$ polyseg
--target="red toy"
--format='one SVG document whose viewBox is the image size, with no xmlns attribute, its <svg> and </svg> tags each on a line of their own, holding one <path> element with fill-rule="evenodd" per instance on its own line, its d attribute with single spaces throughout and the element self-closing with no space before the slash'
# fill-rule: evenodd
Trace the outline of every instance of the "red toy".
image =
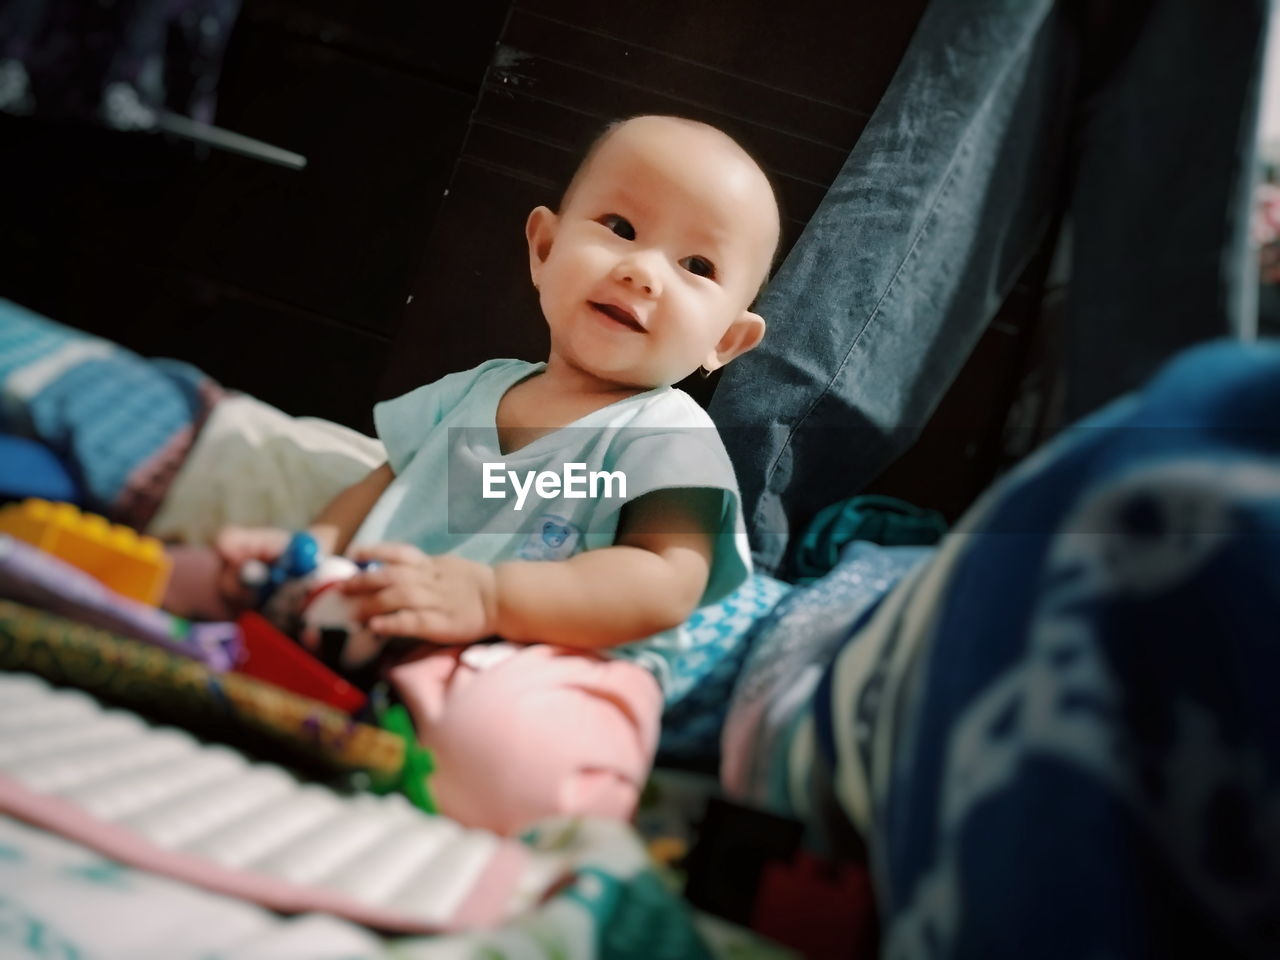
<svg viewBox="0 0 1280 960">
<path fill-rule="evenodd" d="M 324 665 L 257 613 L 249 612 L 241 615 L 237 621 L 243 636 L 243 655 L 236 667 L 237 672 L 260 679 L 299 694 L 328 704 L 348 713 L 354 713 L 364 706 L 367 699 L 365 694 Z"/>
<path fill-rule="evenodd" d="M 759 885 L 751 927 L 760 934 L 799 951 L 808 960 L 853 960 L 876 957 L 878 932 L 874 900 L 867 868 L 861 864 L 824 862 L 801 850 L 789 864 L 775 861 L 765 865 Z"/>
</svg>

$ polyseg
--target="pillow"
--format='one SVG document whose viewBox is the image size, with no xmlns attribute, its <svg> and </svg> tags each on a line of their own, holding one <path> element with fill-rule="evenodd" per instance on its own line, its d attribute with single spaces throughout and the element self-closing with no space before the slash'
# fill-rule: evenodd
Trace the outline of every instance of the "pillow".
<svg viewBox="0 0 1280 960">
<path fill-rule="evenodd" d="M 338 492 L 362 478 L 387 458 L 381 442 L 343 426 L 315 418 L 294 417 L 249 396 L 235 395 L 226 397 L 212 413 L 178 474 L 146 532 L 162 539 L 193 544 L 209 543 L 223 525 L 267 525 L 293 529 L 304 528 Z"/>
</svg>

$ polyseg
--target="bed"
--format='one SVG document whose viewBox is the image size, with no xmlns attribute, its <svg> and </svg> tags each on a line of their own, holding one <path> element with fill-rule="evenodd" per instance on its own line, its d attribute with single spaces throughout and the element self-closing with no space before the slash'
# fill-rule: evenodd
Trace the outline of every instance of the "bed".
<svg viewBox="0 0 1280 960">
<path fill-rule="evenodd" d="M 0 825 L 0 895 L 8 922 L 0 926 L 4 955 L 59 956 L 379 957 L 528 956 L 781 956 L 786 954 L 745 931 L 692 909 L 678 897 L 673 873 L 663 871 L 648 854 L 655 836 L 685 848 L 698 803 L 671 799 L 706 792 L 714 777 L 693 778 L 694 790 L 677 790 L 678 774 L 659 790 L 666 801 L 645 805 L 646 836 L 618 823 L 553 824 L 522 839 L 527 849 L 562 860 L 561 892 L 536 898 L 504 916 L 451 924 L 432 936 L 390 932 L 328 911 L 280 912 L 120 862 L 62 823 L 57 833 L 35 827 L 41 803 L 10 794 L 0 802 L 10 815 Z M 201 544 L 226 523 L 302 526 L 327 499 L 383 459 L 378 441 L 326 421 L 289 416 L 250 397 L 225 391 L 193 366 L 172 361 L 143 359 L 116 345 L 73 330 L 10 302 L 0 301 L 0 434 L 36 442 L 54 457 L 35 472 L 27 460 L 9 459 L 6 492 L 73 491 L 82 508 L 170 541 Z M 701 667 L 688 671 L 680 697 L 686 720 L 672 725 L 665 753 L 687 764 L 712 758 L 732 676 L 741 662 L 740 637 L 786 588 L 763 578 L 698 623 L 705 638 Z M 43 661 L 46 674 L 66 682 L 70 674 L 63 653 L 52 653 L 46 637 L 76 630 L 10 604 L 0 617 L 6 663 Z M 6 719 L 10 752 L 31 736 L 16 726 L 29 711 L 9 692 Z M 40 654 L 14 652 L 34 635 L 44 645 Z M 216 745 L 198 723 L 193 749 Z M 269 765 L 282 757 L 279 749 L 252 760 Z M 229 737 L 238 749 L 253 748 L 254 738 Z"/>
<path fill-rule="evenodd" d="M 1280 670 L 1280 461 L 1280 344 L 1202 346 L 1173 360 L 1148 386 L 1061 435 L 988 491 L 936 550 L 848 544 L 833 570 L 805 585 L 764 588 L 707 618 L 722 641 L 670 714 L 663 744 L 669 758 L 720 763 L 722 785 L 733 797 L 802 823 L 813 846 L 870 863 L 885 957 L 1273 956 L 1280 952 L 1280 846 L 1275 842 L 1280 785 L 1280 715 L 1273 689 Z M 369 440 L 319 423 L 300 424 L 247 398 L 229 398 L 190 367 L 147 362 L 8 304 L 0 304 L 0 379 L 5 429 L 40 438 L 72 465 L 88 507 L 169 536 L 198 539 L 222 522 L 303 522 L 278 512 L 341 485 L 379 456 Z M 192 956 L 756 956 L 775 949 L 688 907 L 647 858 L 644 839 L 627 827 L 591 824 L 552 841 L 576 858 L 573 884 L 499 929 L 425 938 L 390 938 L 326 915 L 281 916 L 115 866 L 81 846 L 10 820 L 0 838 L 7 943 L 32 955 L 140 956 L 137 944 L 95 943 L 103 915 L 131 919 L 121 930 L 133 934 L 168 903 L 186 936 L 243 929 L 239 942 L 192 942 Z M 318 487 L 281 504 L 243 495 L 243 464 L 271 465 L 256 487 L 287 490 L 321 449 L 333 454 L 328 468 L 307 475 Z M 852 912 L 851 893 L 794 907 L 797 922 Z M 753 827 L 737 831 L 742 863 L 773 841 Z M 210 452 L 229 436 L 246 445 L 240 459 Z"/>
</svg>

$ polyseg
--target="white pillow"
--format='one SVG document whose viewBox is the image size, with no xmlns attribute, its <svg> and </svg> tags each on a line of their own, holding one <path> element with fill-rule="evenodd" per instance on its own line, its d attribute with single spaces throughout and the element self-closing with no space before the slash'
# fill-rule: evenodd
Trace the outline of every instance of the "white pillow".
<svg viewBox="0 0 1280 960">
<path fill-rule="evenodd" d="M 146 532 L 163 540 L 206 545 L 224 525 L 266 525 L 294 529 L 304 528 L 333 496 L 387 460 L 382 443 L 349 428 L 317 418 L 296 418 L 249 396 L 232 395 L 216 405 Z"/>
</svg>

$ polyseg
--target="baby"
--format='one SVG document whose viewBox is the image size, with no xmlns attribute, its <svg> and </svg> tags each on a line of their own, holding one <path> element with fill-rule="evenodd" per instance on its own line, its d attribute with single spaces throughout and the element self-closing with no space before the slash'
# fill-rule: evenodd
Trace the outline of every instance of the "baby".
<svg viewBox="0 0 1280 960">
<path fill-rule="evenodd" d="M 779 212 L 768 178 L 744 150 L 716 128 L 675 117 L 643 116 L 614 125 L 590 148 L 557 210 L 535 208 L 526 223 L 530 271 L 551 336 L 546 363 L 496 359 L 377 405 L 374 419 L 389 461 L 335 498 L 309 528 L 324 550 L 377 564 L 342 584 L 361 621 L 379 636 L 427 640 L 411 660 L 391 669 L 392 682 L 413 713 L 421 740 L 438 754 L 432 788 L 443 811 L 464 822 L 513 833 L 540 816 L 558 813 L 630 814 L 651 762 L 662 704 L 661 683 L 683 639 L 679 627 L 697 607 L 731 593 L 750 572 L 733 470 L 705 411 L 673 385 L 700 367 L 709 373 L 760 343 L 766 324 L 749 308 L 766 277 L 779 240 Z M 235 573 L 249 560 L 273 561 L 291 536 L 282 530 L 231 528 L 218 537 L 225 593 L 236 593 Z M 571 496 L 574 468 L 586 496 Z"/>
</svg>

